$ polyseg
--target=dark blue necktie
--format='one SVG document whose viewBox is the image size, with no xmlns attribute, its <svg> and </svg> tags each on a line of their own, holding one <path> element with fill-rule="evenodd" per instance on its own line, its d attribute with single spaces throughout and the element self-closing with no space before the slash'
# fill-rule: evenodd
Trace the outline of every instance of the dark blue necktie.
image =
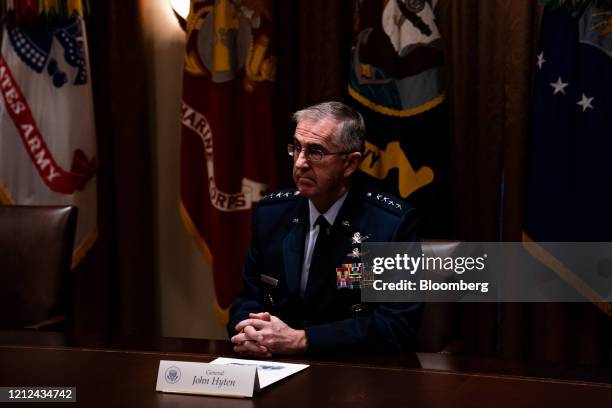
<svg viewBox="0 0 612 408">
<path fill-rule="evenodd" d="M 311 259 L 307 288 L 307 293 L 309 288 L 315 288 L 321 279 L 324 278 L 324 271 L 320 271 L 325 262 L 325 255 L 330 246 L 331 226 L 324 216 L 320 215 L 314 224 L 319 226 L 319 231 Z"/>
</svg>

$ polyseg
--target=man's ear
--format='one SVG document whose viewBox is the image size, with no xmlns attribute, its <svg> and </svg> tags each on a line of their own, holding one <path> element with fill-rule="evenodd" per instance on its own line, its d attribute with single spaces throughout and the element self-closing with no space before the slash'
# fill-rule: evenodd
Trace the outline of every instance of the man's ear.
<svg viewBox="0 0 612 408">
<path fill-rule="evenodd" d="M 355 172 L 361 163 L 362 155 L 360 152 L 353 152 L 348 154 L 345 162 L 344 169 L 344 177 L 348 178 Z"/>
</svg>

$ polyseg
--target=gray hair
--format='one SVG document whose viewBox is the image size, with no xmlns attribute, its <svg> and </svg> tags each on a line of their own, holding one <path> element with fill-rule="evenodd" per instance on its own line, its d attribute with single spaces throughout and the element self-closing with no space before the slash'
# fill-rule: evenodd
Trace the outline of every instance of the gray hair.
<svg viewBox="0 0 612 408">
<path fill-rule="evenodd" d="M 343 151 L 352 152 L 363 152 L 365 135 L 365 126 L 363 118 L 359 112 L 340 102 L 331 101 L 317 104 L 298 111 L 293 114 L 293 120 L 297 123 L 304 121 L 312 121 L 316 122 L 327 119 L 332 119 L 338 122 L 334 133 L 335 141 Z"/>
</svg>

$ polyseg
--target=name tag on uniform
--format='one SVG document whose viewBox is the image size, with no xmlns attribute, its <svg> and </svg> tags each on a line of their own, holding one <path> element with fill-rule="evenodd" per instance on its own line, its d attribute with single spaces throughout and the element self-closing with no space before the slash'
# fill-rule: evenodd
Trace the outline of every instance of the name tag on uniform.
<svg viewBox="0 0 612 408">
<path fill-rule="evenodd" d="M 252 397 L 254 392 L 259 390 L 259 380 L 256 366 L 222 365 L 205 363 L 161 360 L 158 372 L 156 391 L 171 393 L 194 394 L 230 397 Z"/>
</svg>

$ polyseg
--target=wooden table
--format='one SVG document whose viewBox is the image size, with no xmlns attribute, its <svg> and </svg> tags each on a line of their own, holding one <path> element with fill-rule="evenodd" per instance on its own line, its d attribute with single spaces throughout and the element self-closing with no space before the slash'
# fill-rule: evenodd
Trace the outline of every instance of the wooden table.
<svg viewBox="0 0 612 408">
<path fill-rule="evenodd" d="M 607 368 L 574 370 L 551 366 L 540 367 L 538 375 L 530 365 L 492 360 L 464 359 L 426 353 L 373 356 L 332 356 L 283 360 L 307 362 L 311 367 L 263 390 L 251 399 L 235 399 L 158 393 L 154 391 L 159 359 L 207 362 L 221 355 L 231 355 L 227 342 L 181 339 L 154 339 L 147 341 L 133 339 L 79 340 L 60 335 L 16 332 L 0 332 L 0 386 L 77 386 L 77 406 L 92 407 L 309 407 L 448 407 L 608 406 L 612 403 L 612 376 Z M 550 378 L 543 375 L 546 370 L 559 373 L 563 377 L 589 377 L 588 381 Z M 53 406 L 76 406 L 55 402 Z"/>
</svg>

